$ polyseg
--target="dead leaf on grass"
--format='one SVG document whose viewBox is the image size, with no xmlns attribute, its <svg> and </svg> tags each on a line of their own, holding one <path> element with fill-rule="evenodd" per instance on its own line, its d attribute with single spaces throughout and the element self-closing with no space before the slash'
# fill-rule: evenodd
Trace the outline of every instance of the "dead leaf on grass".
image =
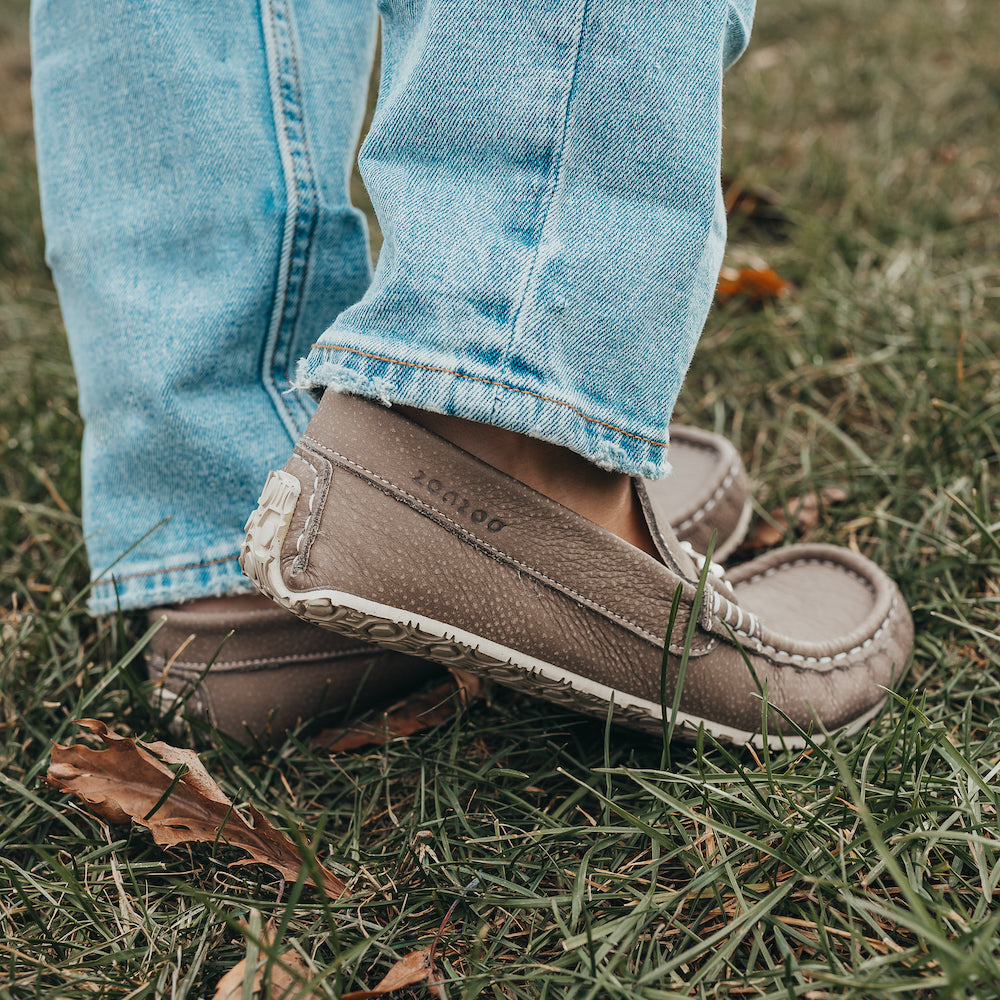
<svg viewBox="0 0 1000 1000">
<path fill-rule="evenodd" d="M 395 963 L 383 979 L 371 990 L 357 991 L 342 995 L 341 1000 L 365 1000 L 369 998 L 382 996 L 390 992 L 423 982 L 427 990 L 439 1000 L 448 1000 L 443 984 L 438 978 L 434 962 L 435 950 L 461 898 L 467 897 L 477 889 L 481 880 L 477 877 L 471 880 L 462 891 L 461 896 L 453 900 L 439 926 L 432 942 L 428 948 L 409 953 Z"/>
<path fill-rule="evenodd" d="M 412 735 L 433 727 L 453 717 L 460 709 L 485 696 L 489 683 L 476 675 L 452 668 L 450 679 L 423 691 L 419 691 L 396 703 L 374 720 L 358 722 L 348 727 L 323 731 L 311 742 L 313 747 L 331 753 L 345 752 L 368 746 L 382 745 L 394 738 Z"/>
<path fill-rule="evenodd" d="M 446 1000 L 446 995 L 440 983 L 434 978 L 436 974 L 431 947 L 410 953 L 395 963 L 383 979 L 371 990 L 354 991 L 341 996 L 341 1000 L 365 1000 L 423 983 L 434 996 Z M 278 1000 L 294 996 L 298 1000 L 314 1000 L 321 995 L 313 990 L 307 993 L 293 992 L 303 979 L 311 975 L 296 951 L 292 950 L 282 954 L 271 966 L 267 993 L 262 994 L 261 989 L 264 985 L 265 964 L 261 961 L 253 977 L 251 995 L 259 1000 Z M 243 959 L 220 979 L 212 1000 L 241 1000 L 247 971 L 247 960 Z M 273 922 L 269 922 L 270 937 L 262 937 L 262 945 L 267 946 L 273 942 Z"/>
<path fill-rule="evenodd" d="M 783 542 L 787 536 L 790 525 L 794 530 L 796 537 L 801 537 L 819 525 L 821 512 L 831 506 L 845 501 L 848 497 L 847 491 L 839 487 L 826 487 L 821 490 L 808 493 L 788 502 L 787 506 L 777 507 L 771 511 L 769 521 L 760 520 L 750 536 L 740 548 L 752 550 L 770 548 Z"/>
<path fill-rule="evenodd" d="M 51 785 L 84 801 L 97 815 L 111 823 L 135 822 L 148 828 L 157 844 L 170 847 L 188 843 L 225 843 L 245 851 L 251 856 L 246 863 L 255 862 L 272 867 L 293 883 L 300 877 L 305 861 L 295 843 L 275 828 L 252 804 L 248 807 L 252 822 L 248 822 L 210 776 L 193 750 L 177 748 L 160 741 L 145 743 L 113 733 L 101 720 L 83 719 L 77 724 L 99 737 L 106 746 L 102 751 L 80 743 L 68 746 L 54 744 L 46 780 Z M 338 877 L 316 862 L 323 890 L 334 899 L 344 894 L 347 887 Z M 305 882 L 316 885 L 310 874 Z"/>
<path fill-rule="evenodd" d="M 762 187 L 746 185 L 741 178 L 723 173 L 721 179 L 727 217 L 731 218 L 737 215 L 743 215 L 756 222 L 761 222 L 768 225 L 780 225 L 787 221 L 785 216 L 778 206 L 779 196 L 773 191 Z"/>
<path fill-rule="evenodd" d="M 440 983 L 435 980 L 436 971 L 433 960 L 433 946 L 410 953 L 395 963 L 383 979 L 371 990 L 355 991 L 342 995 L 341 1000 L 365 1000 L 383 996 L 388 993 L 425 982 L 430 993 L 444 1000 L 446 995 Z"/>
<path fill-rule="evenodd" d="M 263 1000 L 281 1000 L 286 997 L 294 997 L 298 1000 L 316 1000 L 325 995 L 315 991 L 301 992 L 301 982 L 310 978 L 312 974 L 296 951 L 290 950 L 280 955 L 271 965 L 266 984 L 265 977 L 267 970 L 266 955 L 260 955 L 252 979 L 251 996 Z M 213 995 L 213 1000 L 241 1000 L 247 972 L 247 959 L 244 958 L 220 979 Z M 271 918 L 262 930 L 260 941 L 261 950 L 269 949 L 275 941 L 275 922 Z M 266 985 L 266 993 L 260 991 Z"/>
<path fill-rule="evenodd" d="M 717 283 L 716 296 L 720 303 L 725 303 L 739 296 L 754 304 L 780 297 L 790 291 L 791 285 L 783 279 L 772 268 L 744 268 L 737 270 L 723 267 Z"/>
</svg>

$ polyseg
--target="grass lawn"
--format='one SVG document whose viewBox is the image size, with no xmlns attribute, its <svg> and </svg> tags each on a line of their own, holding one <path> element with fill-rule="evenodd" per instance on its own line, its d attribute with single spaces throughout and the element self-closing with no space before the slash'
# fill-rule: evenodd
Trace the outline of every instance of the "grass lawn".
<svg viewBox="0 0 1000 1000">
<path fill-rule="evenodd" d="M 754 481 L 758 519 L 792 539 L 796 499 L 835 486 L 847 499 L 825 508 L 805 536 L 859 549 L 898 580 L 917 620 L 916 657 L 902 694 L 865 733 L 792 754 L 670 747 L 500 691 L 432 730 L 376 748 L 329 756 L 295 736 L 266 752 L 222 744 L 202 754 L 206 766 L 237 803 L 253 802 L 284 830 L 298 830 L 318 859 L 350 884 L 350 895 L 334 902 L 261 866 L 230 867 L 238 853 L 222 845 L 161 850 L 140 827 L 108 826 L 42 783 L 51 743 L 75 740 L 73 720 L 87 715 L 148 739 L 170 738 L 142 694 L 138 621 L 90 621 L 82 606 L 88 577 L 78 514 L 80 433 L 73 374 L 43 251 L 31 142 L 26 1 L 0 2 L 0 573 L 0 998 L 201 997 L 258 944 L 260 921 L 276 917 L 281 937 L 273 952 L 298 951 L 322 997 L 373 986 L 400 954 L 429 944 L 453 901 L 459 904 L 436 949 L 449 997 L 627 997 L 982 998 L 1000 997 L 1000 831 L 997 816 L 1000 763 L 1000 221 L 1000 5 L 993 0 L 790 0 L 762 5 L 751 50 L 728 78 L 725 171 L 746 187 L 774 191 L 784 222 L 734 217 L 728 263 L 772 267 L 792 285 L 789 295 L 754 309 L 737 299 L 712 313 L 678 415 L 729 435 L 742 451 Z"/>
</svg>

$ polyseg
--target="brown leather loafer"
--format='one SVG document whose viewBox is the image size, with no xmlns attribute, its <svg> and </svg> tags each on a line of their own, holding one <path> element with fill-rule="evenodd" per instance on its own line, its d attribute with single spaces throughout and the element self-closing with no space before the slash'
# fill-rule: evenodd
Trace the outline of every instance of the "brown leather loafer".
<svg viewBox="0 0 1000 1000">
<path fill-rule="evenodd" d="M 146 649 L 146 666 L 153 685 L 153 703 L 164 712 L 181 700 L 186 715 L 205 722 L 242 742 L 279 740 L 295 725 L 334 710 L 354 715 L 406 693 L 441 671 L 437 664 L 381 649 L 367 642 L 340 637 L 303 622 L 258 593 L 206 600 L 149 610 L 149 623 L 163 622 Z"/>
<path fill-rule="evenodd" d="M 699 568 L 670 527 L 669 496 L 660 483 L 635 482 L 661 562 L 389 409 L 357 397 L 327 393 L 284 470 L 272 473 L 250 520 L 241 559 L 244 570 L 262 591 L 301 617 L 347 636 L 477 672 L 555 702 L 604 716 L 612 705 L 615 720 L 651 732 L 662 733 L 664 710 L 674 720 L 676 734 L 691 736 L 701 727 L 732 743 L 775 741 L 801 746 L 799 730 L 856 730 L 876 715 L 907 666 L 912 643 L 912 621 L 897 588 L 879 568 L 859 555 L 830 546 L 792 546 L 754 561 L 725 578 L 715 571 L 699 586 Z M 665 635 L 669 643 L 664 681 L 660 667 Z M 669 632 L 674 594 L 679 594 L 679 611 Z M 777 709 L 763 722 L 762 700 Z"/>
<path fill-rule="evenodd" d="M 150 610 L 149 622 L 163 621 L 147 647 L 146 661 L 156 705 L 165 711 L 182 701 L 186 713 L 242 741 L 280 739 L 287 730 L 328 710 L 340 709 L 352 715 L 404 695 L 442 668 L 433 662 L 383 650 L 355 637 L 343 637 L 303 621 L 257 594 L 198 601 Z M 661 486 L 678 535 L 699 551 L 705 551 L 714 532 L 717 538 L 716 558 L 722 559 L 743 540 L 750 514 L 749 484 L 739 454 L 725 438 L 697 429 L 678 427 L 672 431 L 671 460 L 675 471 Z"/>
</svg>

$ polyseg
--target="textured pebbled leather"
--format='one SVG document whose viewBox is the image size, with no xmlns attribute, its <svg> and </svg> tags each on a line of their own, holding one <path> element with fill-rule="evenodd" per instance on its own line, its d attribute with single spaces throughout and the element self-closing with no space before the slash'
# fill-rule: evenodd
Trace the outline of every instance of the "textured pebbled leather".
<svg viewBox="0 0 1000 1000">
<path fill-rule="evenodd" d="M 663 563 L 445 441 L 400 414 L 360 398 L 328 393 L 283 471 L 273 475 L 248 526 L 243 568 L 265 592 L 306 619 L 349 635 L 482 672 L 555 701 L 604 715 L 613 697 L 620 722 L 660 732 L 662 705 L 673 705 L 684 644 L 689 656 L 679 702 L 681 728 L 690 733 L 700 724 L 728 741 L 762 740 L 762 696 L 791 718 L 793 727 L 771 712 L 768 732 L 792 734 L 795 727 L 857 728 L 875 714 L 905 670 L 912 645 L 912 622 L 896 586 L 869 559 L 831 546 L 793 546 L 750 563 L 698 593 L 699 570 L 671 530 L 666 496 L 653 484 L 635 483 Z M 662 644 L 669 627 L 671 600 L 681 594 L 661 691 Z"/>
<path fill-rule="evenodd" d="M 164 709 L 181 700 L 187 716 L 203 721 L 241 741 L 280 739 L 286 730 L 334 708 L 359 713 L 373 704 L 397 698 L 440 670 L 438 663 L 383 650 L 355 636 L 342 636 L 301 621 L 262 597 L 258 606 L 235 609 L 230 600 L 213 607 L 211 601 L 151 609 L 148 620 L 163 623 L 148 645 L 146 660 L 154 696 Z M 680 427 L 673 431 L 672 458 L 675 474 L 655 487 L 684 537 L 702 549 L 716 533 L 718 559 L 737 546 L 745 533 L 750 506 L 748 481 L 737 451 L 725 439 L 697 429 Z M 318 494 L 329 484 L 324 480 Z"/>
</svg>

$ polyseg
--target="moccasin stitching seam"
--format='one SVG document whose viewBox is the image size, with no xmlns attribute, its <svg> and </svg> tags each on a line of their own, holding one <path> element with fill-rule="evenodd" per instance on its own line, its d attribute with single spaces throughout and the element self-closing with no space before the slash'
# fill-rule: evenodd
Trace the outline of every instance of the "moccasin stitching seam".
<svg viewBox="0 0 1000 1000">
<path fill-rule="evenodd" d="M 722 482 L 709 499 L 691 515 L 674 528 L 675 532 L 679 534 L 705 518 L 720 502 L 738 475 L 739 468 L 738 461 L 734 460 L 731 464 Z M 718 449 L 702 444 L 690 442 L 685 442 L 685 446 L 693 448 L 714 454 L 719 454 Z"/>
<path fill-rule="evenodd" d="M 296 555 L 290 570 L 290 576 L 297 575 L 308 566 L 311 541 L 306 541 L 314 521 L 324 505 L 315 503 L 320 489 L 321 472 L 304 456 L 297 450 L 293 455 L 310 468 L 314 474 L 314 479 L 312 491 L 309 496 L 308 508 L 309 512 L 301 532 L 296 541 Z"/>
<path fill-rule="evenodd" d="M 806 656 L 802 654 L 792 654 L 765 643 L 741 630 L 733 629 L 733 633 L 748 639 L 755 651 L 776 656 L 788 657 L 792 661 L 791 666 L 813 663 L 820 664 L 836 664 L 869 648 L 886 630 L 897 609 L 898 599 L 894 597 L 886 616 L 872 635 L 863 642 L 849 650 L 822 657 Z M 867 664 L 868 658 L 850 666 L 859 666 Z M 778 662 L 776 666 L 786 666 L 784 662 Z M 887 647 L 876 652 L 887 651 Z"/>
<path fill-rule="evenodd" d="M 360 645 L 337 653 L 325 652 L 290 654 L 280 657 L 264 657 L 225 661 L 215 660 L 205 677 L 209 680 L 218 669 L 218 673 L 249 668 L 256 672 L 271 668 L 284 669 L 295 663 L 310 665 L 327 660 L 338 664 L 343 660 L 360 656 L 377 657 L 382 652 L 377 647 Z M 206 661 L 171 661 L 171 674 L 180 671 L 192 671 L 201 674 L 205 672 Z M 149 657 L 150 666 L 156 666 L 154 658 Z"/>
<path fill-rule="evenodd" d="M 836 570 L 854 578 L 865 586 L 873 595 L 877 596 L 877 590 L 870 580 L 857 571 L 833 560 L 813 557 L 803 557 L 791 562 L 784 562 L 753 575 L 744 580 L 740 580 L 738 586 L 748 584 L 771 577 L 788 569 L 811 565 L 817 565 Z"/>
</svg>

